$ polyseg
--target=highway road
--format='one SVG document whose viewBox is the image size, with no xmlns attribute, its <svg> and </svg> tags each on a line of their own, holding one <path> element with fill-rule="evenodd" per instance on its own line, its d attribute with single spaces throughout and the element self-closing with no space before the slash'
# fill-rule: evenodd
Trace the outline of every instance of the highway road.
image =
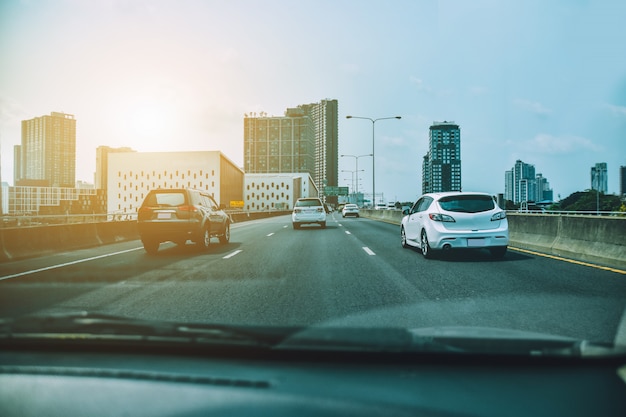
<svg viewBox="0 0 626 417">
<path fill-rule="evenodd" d="M 230 243 L 221 246 L 215 238 L 209 250 L 204 253 L 191 243 L 181 248 L 171 243 L 162 244 L 158 255 L 152 256 L 145 253 L 138 240 L 66 253 L 0 264 L 0 317 L 86 311 L 162 320 L 283 325 L 383 326 L 421 327 L 460 325 L 519 329 L 601 341 L 613 341 L 626 307 L 626 275 L 512 250 L 501 260 L 494 260 L 486 251 L 454 253 L 450 256 L 427 260 L 414 250 L 400 247 L 399 226 L 362 218 L 344 218 L 333 212 L 325 230 L 314 225 L 293 231 L 289 215 L 234 224 Z"/>
</svg>

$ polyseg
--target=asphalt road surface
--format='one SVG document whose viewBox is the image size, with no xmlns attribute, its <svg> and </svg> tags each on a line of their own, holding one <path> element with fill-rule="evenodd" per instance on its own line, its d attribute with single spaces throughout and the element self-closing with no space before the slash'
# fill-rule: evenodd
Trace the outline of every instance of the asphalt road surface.
<svg viewBox="0 0 626 417">
<path fill-rule="evenodd" d="M 424 259 L 418 251 L 400 247 L 399 226 L 361 218 L 342 218 L 337 212 L 329 216 L 326 230 L 314 225 L 293 230 L 289 216 L 233 224 L 230 243 L 221 246 L 215 238 L 209 250 L 204 252 L 190 242 L 184 247 L 163 243 L 157 255 L 146 255 L 139 240 L 32 259 L 0 264 L 0 317 L 85 311 L 171 321 L 284 325 L 378 326 L 422 327 L 439 326 L 481 326 L 518 329 L 602 341 L 613 341 L 620 324 L 626 303 L 626 275 L 614 272 L 512 250 L 501 260 L 493 260 L 487 251 L 458 252 L 431 260 Z"/>
</svg>

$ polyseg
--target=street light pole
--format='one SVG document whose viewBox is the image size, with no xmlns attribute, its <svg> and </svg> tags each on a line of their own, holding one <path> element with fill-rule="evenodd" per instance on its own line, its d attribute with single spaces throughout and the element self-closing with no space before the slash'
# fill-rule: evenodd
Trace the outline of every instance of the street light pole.
<svg viewBox="0 0 626 417">
<path fill-rule="evenodd" d="M 351 157 L 355 158 L 355 169 L 357 172 L 359 171 L 358 166 L 358 159 L 361 157 L 369 156 L 373 156 L 372 154 L 356 155 L 342 154 L 341 157 Z M 358 206 L 358 174 L 357 174 L 355 191 L 356 189 L 356 200 L 355 202 Z M 360 171 L 365 171 L 363 170 L 362 170 Z"/>
<path fill-rule="evenodd" d="M 401 116 L 386 117 L 373 119 L 368 117 L 353 116 L 349 115 L 345 117 L 348 119 L 361 119 L 368 120 L 372 122 L 372 155 L 371 153 L 372 159 L 372 184 L 373 194 L 372 198 L 373 202 L 372 208 L 376 208 L 375 178 L 375 123 L 380 120 L 395 119 L 401 119 Z"/>
</svg>

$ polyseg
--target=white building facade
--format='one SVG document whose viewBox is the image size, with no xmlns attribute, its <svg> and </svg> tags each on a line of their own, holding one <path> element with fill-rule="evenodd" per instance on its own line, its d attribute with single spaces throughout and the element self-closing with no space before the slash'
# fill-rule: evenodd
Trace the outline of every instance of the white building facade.
<svg viewBox="0 0 626 417">
<path fill-rule="evenodd" d="M 309 173 L 282 173 L 278 174 L 245 174 L 244 199 L 244 210 L 249 211 L 286 210 L 293 208 L 294 203 L 298 198 L 305 197 L 319 197 L 319 191 Z"/>
<path fill-rule="evenodd" d="M 112 214 L 135 214 L 149 191 L 153 189 L 192 188 L 205 191 L 211 194 L 218 204 L 228 207 L 232 201 L 243 201 L 243 184 L 244 172 L 219 151 L 191 151 L 189 152 L 141 152 L 111 153 L 108 157 L 107 190 L 107 213 Z"/>
</svg>

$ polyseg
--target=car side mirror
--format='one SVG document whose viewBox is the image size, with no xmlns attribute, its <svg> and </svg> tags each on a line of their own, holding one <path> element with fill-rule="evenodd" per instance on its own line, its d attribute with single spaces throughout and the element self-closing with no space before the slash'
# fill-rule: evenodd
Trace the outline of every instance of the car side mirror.
<svg viewBox="0 0 626 417">
<path fill-rule="evenodd" d="M 410 213 L 410 209 L 405 209 L 402 211 L 403 215 L 409 215 Z"/>
</svg>

